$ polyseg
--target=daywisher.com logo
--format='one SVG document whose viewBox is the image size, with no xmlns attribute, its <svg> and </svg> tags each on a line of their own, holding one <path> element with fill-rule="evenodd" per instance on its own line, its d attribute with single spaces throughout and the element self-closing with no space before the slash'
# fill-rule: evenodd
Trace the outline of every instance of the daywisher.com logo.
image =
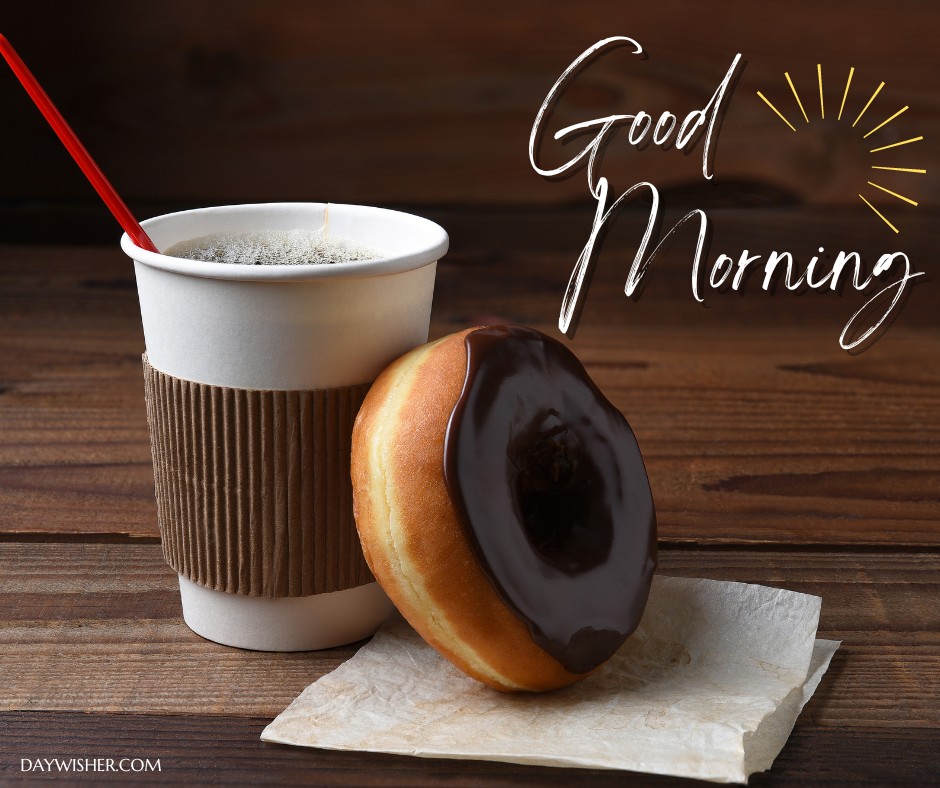
<svg viewBox="0 0 940 788">
<path fill-rule="evenodd" d="M 20 772 L 25 773 L 129 773 L 162 772 L 160 758 L 153 759 L 147 758 L 115 758 L 95 757 L 73 758 L 20 758 Z"/>
</svg>

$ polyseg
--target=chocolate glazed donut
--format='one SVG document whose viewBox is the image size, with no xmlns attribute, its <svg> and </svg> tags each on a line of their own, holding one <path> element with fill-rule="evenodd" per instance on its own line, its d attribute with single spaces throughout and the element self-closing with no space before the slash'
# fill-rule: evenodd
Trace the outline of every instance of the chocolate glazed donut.
<svg viewBox="0 0 940 788">
<path fill-rule="evenodd" d="M 353 436 L 352 471 L 355 515 L 366 558 L 375 575 L 403 614 L 430 644 L 470 675 L 500 690 L 543 690 L 564 686 L 590 673 L 612 655 L 635 628 L 643 612 L 655 563 L 655 516 L 646 473 L 633 433 L 623 417 L 594 385 L 574 355 L 560 343 L 530 328 L 498 325 L 461 332 L 415 350 L 393 363 L 376 381 L 359 414 Z"/>
<path fill-rule="evenodd" d="M 636 628 L 645 606 L 656 559 L 654 508 L 645 469 L 634 435 L 624 417 L 600 392 L 575 356 L 565 346 L 530 328 L 499 326 L 471 331 L 465 338 L 468 359 L 465 385 L 449 422 L 445 440 L 445 478 L 478 562 L 504 601 L 525 622 L 535 642 L 573 674 L 587 673 L 606 661 Z"/>
</svg>

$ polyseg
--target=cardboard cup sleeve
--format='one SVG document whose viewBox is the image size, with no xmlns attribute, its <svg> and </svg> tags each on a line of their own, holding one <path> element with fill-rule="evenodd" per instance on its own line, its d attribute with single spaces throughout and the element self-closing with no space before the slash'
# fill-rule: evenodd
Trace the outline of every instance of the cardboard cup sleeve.
<svg viewBox="0 0 940 788">
<path fill-rule="evenodd" d="M 353 519 L 351 484 L 349 474 L 351 434 L 354 420 L 370 384 L 315 390 L 259 390 L 207 385 L 167 375 L 151 366 L 145 354 L 143 361 L 148 422 L 150 430 L 159 523 L 165 559 L 178 573 L 207 588 L 230 593 L 273 598 L 308 596 L 353 588 L 374 581 L 364 559 Z"/>
</svg>

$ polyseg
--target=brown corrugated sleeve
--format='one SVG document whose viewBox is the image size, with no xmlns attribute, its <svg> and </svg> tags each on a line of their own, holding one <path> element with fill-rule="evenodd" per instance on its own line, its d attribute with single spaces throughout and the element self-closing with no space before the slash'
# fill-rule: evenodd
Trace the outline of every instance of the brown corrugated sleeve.
<svg viewBox="0 0 940 788">
<path fill-rule="evenodd" d="M 143 356 L 145 391 L 153 457 L 158 517 L 166 560 L 178 573 L 203 586 L 225 592 L 268 597 L 307 596 L 355 587 L 374 581 L 364 560 L 353 520 L 349 468 L 352 425 L 370 384 L 309 391 L 265 391 L 212 386 L 172 377 L 152 367 Z"/>
</svg>

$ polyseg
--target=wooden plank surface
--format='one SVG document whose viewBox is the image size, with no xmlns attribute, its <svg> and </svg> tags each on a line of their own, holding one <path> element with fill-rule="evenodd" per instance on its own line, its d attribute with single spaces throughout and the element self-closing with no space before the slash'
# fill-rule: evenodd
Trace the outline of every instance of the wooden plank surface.
<svg viewBox="0 0 940 788">
<path fill-rule="evenodd" d="M 18 778 L 21 758 L 136 757 L 160 758 L 160 773 L 133 775 L 134 782 L 156 782 L 172 784 L 278 784 L 283 785 L 419 787 L 441 785 L 474 788 L 481 786 L 668 786 L 693 788 L 702 782 L 602 770 L 543 768 L 517 765 L 304 749 L 260 742 L 259 736 L 268 719 L 152 715 L 17 712 L 0 714 L 0 781 Z M 752 776 L 749 786 L 881 786 L 933 784 L 940 765 L 934 731 L 901 728 L 887 731 L 858 729 L 847 732 L 798 725 L 770 772 Z M 99 773 L 91 775 L 96 781 L 126 781 L 128 776 Z"/>
<path fill-rule="evenodd" d="M 622 282 L 643 213 L 635 210 L 608 240 L 573 349 L 637 433 L 648 467 L 660 520 L 662 573 L 768 584 L 823 596 L 820 635 L 844 641 L 771 774 L 753 778 L 752 785 L 878 785 L 926 783 L 939 775 L 940 681 L 940 398 L 939 283 L 918 285 L 897 322 L 878 344 L 861 356 L 849 356 L 835 346 L 840 326 L 861 302 L 859 295 L 710 294 L 708 310 L 694 303 L 689 292 L 689 250 L 680 243 L 658 263 L 640 301 L 625 299 Z M 140 365 L 143 347 L 132 271 L 116 247 L 0 246 L 0 696 L 0 781 L 18 778 L 20 757 L 163 756 L 162 781 L 323 783 L 341 785 L 687 784 L 644 776 L 298 750 L 259 742 L 260 729 L 307 685 L 354 654 L 357 645 L 309 654 L 268 654 L 231 649 L 204 641 L 183 625 L 175 576 L 163 563 L 158 541 Z M 424 210 L 452 233 L 452 252 L 439 268 L 431 335 L 495 319 L 530 323 L 553 333 L 562 290 L 590 223 L 589 205 L 558 208 Z M 787 238 L 803 237 L 797 256 L 810 252 L 816 236 L 831 249 L 857 248 L 868 262 L 893 247 L 874 222 L 861 222 L 854 210 L 715 210 L 714 250 L 786 248 Z M 903 246 L 922 268 L 933 257 L 936 212 L 922 211 L 912 218 Z"/>
<path fill-rule="evenodd" d="M 0 777 L 16 778 L 22 757 L 160 757 L 161 773 L 148 775 L 150 781 L 251 782 L 275 778 L 284 784 L 377 785 L 569 785 L 573 780 L 600 785 L 688 785 L 692 782 L 591 770 L 563 770 L 300 749 L 260 743 L 260 731 L 305 685 L 352 655 L 356 646 L 304 654 L 264 654 L 220 647 L 195 636 L 182 624 L 174 575 L 163 565 L 158 545 L 50 544 L 0 546 L 0 600 L 7 614 L 0 627 Z M 940 770 L 936 698 L 940 687 L 940 645 L 936 602 L 940 581 L 937 554 L 753 550 L 749 549 L 675 549 L 662 551 L 663 573 L 762 582 L 824 596 L 820 635 L 844 642 L 771 772 L 752 779 L 754 785 L 886 785 L 930 782 Z"/>
<path fill-rule="evenodd" d="M 205 641 L 188 630 L 182 622 L 175 574 L 164 565 L 159 545 L 107 544 L 0 544 L 0 607 L 8 612 L 0 623 L 0 710 L 160 713 L 274 717 L 307 685 L 354 654 L 355 646 L 321 652 L 276 654 L 238 650 Z M 731 549 L 664 549 L 659 568 L 663 574 L 765 583 L 823 597 L 820 636 L 844 641 L 809 711 L 814 725 L 823 728 L 940 728 L 940 712 L 935 703 L 940 687 L 940 610 L 935 603 L 940 593 L 940 553 L 854 553 Z"/>
<path fill-rule="evenodd" d="M 570 346 L 635 429 L 647 462 L 663 540 L 674 543 L 790 543 L 918 546 L 940 544 L 940 367 L 925 360 L 940 358 L 940 287 L 935 280 L 918 286 L 894 326 L 873 348 L 854 358 L 836 346 L 841 324 L 863 301 L 859 294 L 770 297 L 759 291 L 713 295 L 707 310 L 690 297 L 688 252 L 678 247 L 658 263 L 641 301 L 628 301 L 622 291 L 634 215 L 628 217 L 622 234 L 611 237 L 591 288 L 581 329 Z M 44 533 L 157 537 L 139 357 L 143 348 L 132 270 L 116 248 L 0 247 L 0 533 L 33 539 Z M 553 333 L 564 285 L 589 222 L 589 211 L 571 210 L 432 211 L 452 234 L 452 251 L 439 267 L 432 326 L 433 336 L 485 321 L 506 320 L 533 324 Z M 729 211 L 716 218 L 716 248 L 765 250 L 804 227 L 833 226 L 835 238 L 854 234 L 853 245 L 869 260 L 886 247 L 879 227 L 851 213 L 801 211 Z M 928 261 L 935 214 L 922 213 L 905 243 L 914 260 Z"/>
</svg>

